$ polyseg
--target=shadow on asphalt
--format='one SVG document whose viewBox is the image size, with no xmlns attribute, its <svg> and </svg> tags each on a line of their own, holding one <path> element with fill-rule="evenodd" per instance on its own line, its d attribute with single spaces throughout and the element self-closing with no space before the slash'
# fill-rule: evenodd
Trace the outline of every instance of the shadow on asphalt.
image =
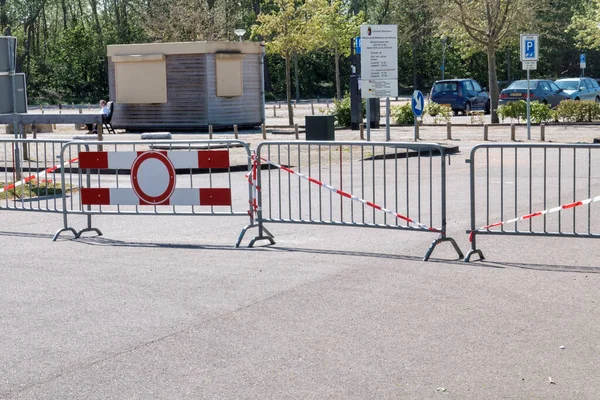
<svg viewBox="0 0 600 400">
<path fill-rule="evenodd" d="M 142 242 L 115 240 L 103 237 L 82 237 L 78 239 L 66 239 L 82 244 L 95 246 L 146 248 L 186 249 L 207 250 L 232 251 L 292 252 L 312 254 L 320 254 L 391 259 L 409 261 L 422 261 L 422 257 L 394 254 L 358 251 L 323 249 L 297 248 L 276 246 L 258 246 L 253 248 L 245 247 L 236 248 L 232 245 L 211 245 Z M 595 267 L 572 265 L 554 265 L 530 263 L 501 262 L 482 260 L 477 260 L 466 264 L 462 259 L 450 260 L 432 258 L 427 262 L 460 265 L 470 265 L 478 267 L 495 268 L 514 268 L 552 272 L 565 272 L 587 274 L 600 274 L 600 267 Z M 53 234 L 44 234 L 21 232 L 14 232 L 0 231 L 0 236 L 26 237 L 30 238 L 53 239 Z"/>
</svg>

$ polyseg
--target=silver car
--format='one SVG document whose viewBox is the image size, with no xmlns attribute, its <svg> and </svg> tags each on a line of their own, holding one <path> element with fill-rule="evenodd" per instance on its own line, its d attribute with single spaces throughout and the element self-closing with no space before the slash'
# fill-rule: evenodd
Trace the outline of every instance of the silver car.
<svg viewBox="0 0 600 400">
<path fill-rule="evenodd" d="M 556 85 L 569 95 L 572 100 L 586 100 L 600 102 L 600 86 L 596 80 L 586 77 L 582 77 L 580 78 L 568 78 L 560 79 L 555 81 Z"/>
</svg>

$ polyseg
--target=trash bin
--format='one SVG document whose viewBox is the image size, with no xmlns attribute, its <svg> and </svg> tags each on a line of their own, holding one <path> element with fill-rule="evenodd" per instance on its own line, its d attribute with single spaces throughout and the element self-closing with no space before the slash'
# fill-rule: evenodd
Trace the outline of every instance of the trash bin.
<svg viewBox="0 0 600 400">
<path fill-rule="evenodd" d="M 332 115 L 323 115 L 319 116 L 305 116 L 305 124 L 306 140 L 309 141 L 313 140 L 334 141 L 335 139 L 335 133 L 334 129 L 335 117 Z"/>
</svg>

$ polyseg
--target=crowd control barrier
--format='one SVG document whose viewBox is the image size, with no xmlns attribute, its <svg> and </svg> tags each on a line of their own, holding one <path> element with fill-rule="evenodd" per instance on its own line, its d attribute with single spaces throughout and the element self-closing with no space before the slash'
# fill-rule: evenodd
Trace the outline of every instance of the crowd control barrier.
<svg viewBox="0 0 600 400">
<path fill-rule="evenodd" d="M 255 191 L 253 208 L 255 215 L 253 223 L 243 229 L 237 244 L 238 245 L 249 228 L 258 228 L 258 235 L 250 241 L 250 248 L 259 240 L 267 240 L 274 244 L 274 235 L 266 228 L 265 224 L 287 223 L 328 225 L 391 229 L 408 231 L 433 233 L 437 236 L 423 258 L 427 261 L 438 243 L 450 241 L 461 259 L 463 256 L 455 241 L 446 235 L 446 153 L 444 148 L 435 144 L 398 143 L 386 142 L 353 142 L 295 141 L 291 142 L 263 142 L 258 145 L 253 161 L 253 170 L 248 178 Z"/>
<path fill-rule="evenodd" d="M 188 141 L 166 140 L 102 142 L 104 151 L 92 151 L 92 147 L 101 142 L 75 141 L 65 144 L 61 151 L 61 162 L 65 163 L 71 156 L 76 155 L 76 171 L 68 174 L 63 173 L 61 179 L 63 186 L 79 188 L 77 193 L 64 193 L 62 197 L 63 221 L 65 226 L 56 232 L 54 240 L 63 232 L 70 231 L 77 239 L 82 233 L 91 231 L 101 235 L 100 231 L 92 225 L 92 216 L 105 215 L 176 215 L 244 216 L 249 218 L 252 225 L 252 214 L 249 210 L 252 199 L 252 191 L 244 176 L 251 171 L 251 153 L 247 144 L 237 140 L 198 140 Z M 78 231 L 69 225 L 68 217 L 72 215 L 87 215 L 87 227 Z"/>
<path fill-rule="evenodd" d="M 479 235 L 516 235 L 558 237 L 600 238 L 600 204 L 594 204 L 600 201 L 600 146 L 591 144 L 482 144 L 474 147 L 467 161 L 470 165 L 470 199 L 471 229 L 466 232 L 470 234 L 471 248 L 464 260 L 468 262 L 475 253 L 483 260 L 484 256 L 476 244 Z"/>
<path fill-rule="evenodd" d="M 76 156 L 65 152 L 64 160 L 60 160 L 61 148 L 68 140 L 45 140 L 13 139 L 0 139 L 0 210 L 8 210 L 61 213 L 62 209 L 61 193 L 62 189 L 60 175 L 62 166 L 68 167 L 70 163 L 75 161 Z"/>
</svg>

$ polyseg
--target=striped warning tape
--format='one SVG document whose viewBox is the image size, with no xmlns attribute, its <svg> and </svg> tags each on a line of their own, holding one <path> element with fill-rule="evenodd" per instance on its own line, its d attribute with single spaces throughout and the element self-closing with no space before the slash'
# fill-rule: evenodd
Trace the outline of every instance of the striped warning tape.
<svg viewBox="0 0 600 400">
<path fill-rule="evenodd" d="M 294 175 L 327 189 L 332 192 L 360 203 L 393 216 L 421 229 L 436 232 L 443 233 L 441 230 L 427 226 L 408 217 L 388 209 L 382 207 L 378 205 L 338 189 L 301 173 L 297 172 L 292 169 L 261 157 L 261 160 L 282 170 Z M 253 170 L 253 182 L 251 182 L 255 188 L 256 191 L 261 191 L 256 182 L 256 175 L 257 163 L 255 159 Z M 258 210 L 258 205 L 253 209 Z"/>
<path fill-rule="evenodd" d="M 541 211 L 539 211 L 516 218 L 484 226 L 478 229 L 471 231 L 469 240 L 472 241 L 473 234 L 477 231 L 490 229 L 491 228 L 509 224 L 524 220 L 530 219 L 534 217 L 548 214 L 581 206 L 600 201 L 600 195 L 595 197 L 584 200 L 566 204 L 556 207 Z"/>
<path fill-rule="evenodd" d="M 61 164 L 58 164 L 43 171 L 36 175 L 31 175 L 18 181 L 4 187 L 0 188 L 0 193 L 2 193 L 29 182 L 43 177 L 50 173 L 51 173 L 64 166 L 71 164 L 78 160 L 78 158 L 72 158 L 74 159 L 68 160 Z"/>
</svg>

